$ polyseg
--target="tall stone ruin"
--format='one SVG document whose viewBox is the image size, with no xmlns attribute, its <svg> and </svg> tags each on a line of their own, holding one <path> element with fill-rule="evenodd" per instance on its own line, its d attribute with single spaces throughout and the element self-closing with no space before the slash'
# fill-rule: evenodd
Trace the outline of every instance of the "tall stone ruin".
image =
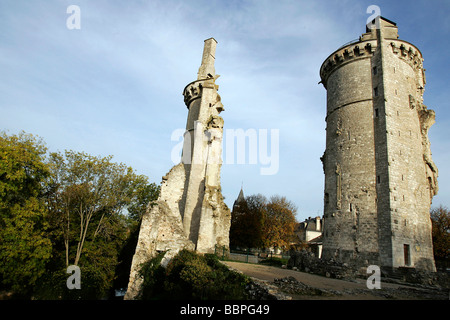
<svg viewBox="0 0 450 320">
<path fill-rule="evenodd" d="M 214 253 L 216 246 L 229 248 L 230 211 L 224 202 L 221 192 L 220 178 L 223 126 L 225 121 L 218 115 L 224 110 L 215 80 L 220 76 L 216 75 L 214 65 L 217 41 L 213 38 L 205 40 L 202 60 L 197 79 L 186 86 L 183 91 L 184 101 L 188 109 L 188 114 L 182 154 L 182 161 L 171 169 L 162 179 L 160 195 L 154 206 L 149 208 L 143 217 L 136 249 L 132 264 L 129 283 L 125 299 L 134 299 L 138 297 L 143 279 L 139 274 L 142 264 L 154 257 L 157 253 L 167 251 L 161 265 L 165 265 L 182 249 L 196 250 L 201 253 Z"/>
<path fill-rule="evenodd" d="M 388 271 L 401 267 L 415 268 L 421 270 L 435 271 L 431 232 L 430 207 L 433 196 L 437 194 L 438 188 L 437 180 L 438 170 L 431 157 L 428 130 L 435 121 L 435 113 L 423 104 L 423 94 L 426 81 L 422 55 L 419 49 L 409 42 L 399 39 L 397 24 L 380 16 L 376 21 L 379 25 L 366 31 L 359 39 L 341 47 L 330 55 L 322 65 L 320 71 L 321 81 L 327 91 L 326 140 L 326 150 L 322 159 L 325 173 L 323 258 L 360 265 L 375 264 Z"/>
</svg>

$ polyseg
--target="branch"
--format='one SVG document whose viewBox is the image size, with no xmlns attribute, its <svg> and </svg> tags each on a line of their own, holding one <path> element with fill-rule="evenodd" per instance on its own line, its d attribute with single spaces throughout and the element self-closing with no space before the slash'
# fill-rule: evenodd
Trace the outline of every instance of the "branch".
<svg viewBox="0 0 450 320">
<path fill-rule="evenodd" d="M 94 233 L 93 238 L 94 240 L 95 238 L 98 233 L 100 229 L 100 227 L 102 223 L 103 219 L 105 215 L 105 213 L 103 213 L 101 217 L 97 227 Z"/>
<path fill-rule="evenodd" d="M 91 208 L 90 208 L 86 216 L 85 224 L 82 236 L 78 245 L 77 252 L 76 260 L 75 261 L 75 265 L 77 265 L 81 256 L 82 251 L 86 237 L 86 236 L 88 229 L 89 224 L 92 217 L 95 212 L 95 210 Z"/>
</svg>

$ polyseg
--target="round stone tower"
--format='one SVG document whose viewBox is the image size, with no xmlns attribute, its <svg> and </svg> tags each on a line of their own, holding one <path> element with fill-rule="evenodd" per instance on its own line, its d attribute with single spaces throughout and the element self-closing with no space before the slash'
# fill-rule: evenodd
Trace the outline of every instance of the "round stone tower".
<svg viewBox="0 0 450 320">
<path fill-rule="evenodd" d="M 359 266 L 373 264 L 389 269 L 401 267 L 411 267 L 424 270 L 435 270 L 432 247 L 430 209 L 432 197 L 437 193 L 437 169 L 431 158 L 428 130 L 434 122 L 435 114 L 423 104 L 423 94 L 425 82 L 422 54 L 415 46 L 398 38 L 398 30 L 395 23 L 379 16 L 377 20 L 377 28 L 369 29 L 358 39 L 338 49 L 327 58 L 320 68 L 321 81 L 327 91 L 326 140 L 326 150 L 322 159 L 325 176 L 323 248 L 323 259 L 331 258 Z"/>
</svg>

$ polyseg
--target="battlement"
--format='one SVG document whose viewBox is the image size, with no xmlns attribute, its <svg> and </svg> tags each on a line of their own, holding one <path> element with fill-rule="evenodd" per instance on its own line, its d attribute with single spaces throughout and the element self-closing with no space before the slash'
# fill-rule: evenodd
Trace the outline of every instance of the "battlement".
<svg viewBox="0 0 450 320">
<path fill-rule="evenodd" d="M 354 40 L 342 46 L 325 59 L 320 69 L 321 82 L 326 88 L 328 78 L 334 70 L 348 63 L 360 59 L 372 57 L 378 45 L 380 36 L 384 40 L 390 42 L 390 47 L 395 55 L 409 64 L 416 71 L 423 69 L 423 61 L 422 54 L 418 48 L 406 41 L 398 39 L 398 28 L 396 23 L 380 16 L 379 21 L 379 26 L 382 32 L 375 28 L 372 29 L 366 28 L 366 32 L 359 37 L 359 40 Z"/>
<path fill-rule="evenodd" d="M 359 41 L 342 47 L 334 52 L 325 60 L 320 69 L 321 82 L 326 89 L 326 85 L 328 78 L 333 71 L 342 66 L 348 63 L 359 59 L 363 59 L 372 57 L 376 49 L 377 45 L 377 40 L 370 40 L 366 41 Z"/>
<path fill-rule="evenodd" d="M 188 109 L 189 109 L 190 104 L 195 100 L 201 98 L 202 89 L 205 88 L 209 88 L 213 89 L 218 90 L 219 86 L 215 84 L 215 80 L 220 76 L 216 74 L 215 78 L 211 77 L 204 79 L 196 80 L 192 82 L 187 85 L 186 86 L 183 91 L 184 101 Z"/>
<path fill-rule="evenodd" d="M 403 40 L 391 40 L 390 45 L 392 51 L 397 57 L 407 62 L 413 69 L 418 70 L 423 69 L 423 60 L 421 51 L 416 47 L 408 42 Z"/>
</svg>

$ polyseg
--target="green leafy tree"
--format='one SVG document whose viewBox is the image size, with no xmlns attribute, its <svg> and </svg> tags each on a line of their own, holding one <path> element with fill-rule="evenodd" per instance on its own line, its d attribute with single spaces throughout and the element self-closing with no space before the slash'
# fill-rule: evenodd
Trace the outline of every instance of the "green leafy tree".
<svg viewBox="0 0 450 320">
<path fill-rule="evenodd" d="M 127 237 L 122 246 L 118 258 L 119 262 L 116 267 L 114 285 L 117 288 L 126 288 L 128 284 L 131 268 L 133 255 L 134 255 L 138 240 L 142 218 L 148 208 L 155 204 L 160 192 L 160 186 L 158 186 L 154 183 L 149 183 L 147 177 L 143 176 L 137 176 L 133 183 L 135 192 L 133 197 L 130 203 L 127 207 L 128 215 L 126 219 L 127 231 Z"/>
<path fill-rule="evenodd" d="M 148 206 L 153 206 L 159 195 L 160 190 L 160 186 L 153 183 L 149 183 L 147 177 L 143 176 L 137 176 L 133 182 L 135 191 L 134 196 L 130 204 L 127 208 L 128 212 L 129 212 L 128 216 L 131 223 L 140 224 L 143 216 L 147 210 Z"/>
<path fill-rule="evenodd" d="M 47 210 L 45 204 L 42 200 L 44 190 L 43 185 L 50 172 L 45 160 L 46 148 L 42 142 L 31 135 L 23 133 L 9 136 L 4 133 L 0 134 L 0 272 L 1 286 L 5 289 L 11 290 L 17 294 L 28 294 L 38 280 L 45 272 L 47 263 L 51 257 L 52 245 L 46 233 L 48 226 L 47 219 Z"/>
<path fill-rule="evenodd" d="M 0 290 L 8 290 L 23 297 L 46 298 L 56 299 L 65 298 L 98 298 L 104 295 L 111 286 L 119 273 L 124 278 L 129 275 L 129 267 L 136 244 L 140 221 L 148 206 L 158 198 L 159 187 L 149 182 L 147 177 L 135 173 L 132 168 L 125 165 L 111 162 L 113 156 L 103 157 L 95 157 L 82 152 L 48 153 L 43 141 L 25 133 L 10 136 L 1 132 L 0 137 Z M 66 283 L 68 276 L 66 272 L 68 266 L 73 264 L 81 267 L 82 290 L 67 290 Z M 118 266 L 122 266 L 122 270 L 118 273 Z"/>
<path fill-rule="evenodd" d="M 78 294 L 83 298 L 98 298 L 105 294 L 112 285 L 115 277 L 116 268 L 119 263 L 118 257 L 121 249 L 129 234 L 129 220 L 126 216 L 128 207 L 137 215 L 142 206 L 149 185 L 147 177 L 135 174 L 132 168 L 125 165 L 112 162 L 112 156 L 104 157 L 95 157 L 82 152 L 67 151 L 63 153 L 51 153 L 49 162 L 51 173 L 48 183 L 47 202 L 50 214 L 49 221 L 51 222 L 53 239 L 57 246 L 58 251 L 54 256 L 59 256 L 60 264 L 55 266 L 57 272 L 62 272 L 70 265 L 80 265 L 82 288 Z M 74 292 L 69 292 L 71 298 Z"/>
</svg>

